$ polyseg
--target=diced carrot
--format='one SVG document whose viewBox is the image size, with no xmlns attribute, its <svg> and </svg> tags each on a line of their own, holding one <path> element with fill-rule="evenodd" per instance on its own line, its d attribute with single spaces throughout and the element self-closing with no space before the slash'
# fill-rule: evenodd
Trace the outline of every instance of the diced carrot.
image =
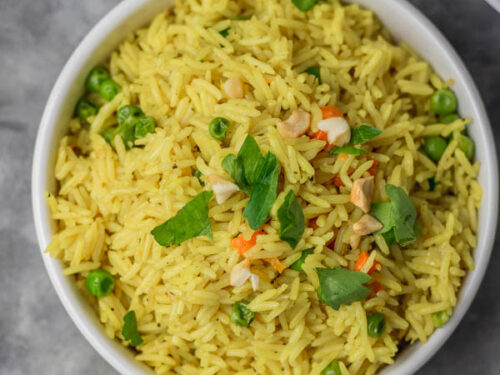
<svg viewBox="0 0 500 375">
<path fill-rule="evenodd" d="M 347 159 L 348 155 L 349 154 L 341 154 L 341 160 L 343 160 L 343 161 Z"/>
<path fill-rule="evenodd" d="M 332 181 L 335 186 L 340 187 L 345 187 L 345 185 L 340 177 L 340 176 L 337 175 L 333 177 Z"/>
<path fill-rule="evenodd" d="M 368 252 L 362 251 L 364 252 L 361 252 L 355 264 L 354 269 L 357 271 L 361 271 L 361 270 L 364 266 L 368 260 L 369 256 Z M 380 265 L 380 263 L 376 261 L 375 260 L 371 268 L 369 269 L 368 274 L 372 274 L 373 272 L 377 271 Z"/>
<path fill-rule="evenodd" d="M 332 150 L 335 146 L 336 145 L 328 143 L 328 133 L 327 133 L 323 131 L 319 130 L 311 136 L 313 139 L 320 140 L 326 142 L 325 147 L 324 145 L 324 150 L 328 152 L 328 151 Z"/>
<path fill-rule="evenodd" d="M 380 291 L 383 290 L 384 290 L 384 288 L 380 283 L 376 282 L 373 282 L 367 285 L 370 290 L 375 294 Z"/>
<path fill-rule="evenodd" d="M 367 170 L 368 172 L 371 176 L 375 176 L 377 168 L 377 166 L 381 163 L 377 160 L 373 160 L 373 163 L 371 167 Z"/>
<path fill-rule="evenodd" d="M 263 260 L 269 263 L 275 269 L 280 273 L 282 273 L 286 267 L 286 266 L 281 263 L 278 259 L 279 258 L 263 258 Z"/>
<path fill-rule="evenodd" d="M 241 234 L 231 240 L 231 247 L 236 250 L 237 250 L 239 254 L 244 256 L 244 254 L 254 246 L 256 245 L 256 240 L 258 235 L 261 235 L 266 233 L 262 230 L 258 230 L 253 233 L 249 241 L 244 239 L 243 234 Z"/>
<path fill-rule="evenodd" d="M 343 114 L 336 106 L 332 105 L 326 105 L 328 106 L 320 107 L 320 108 L 322 112 L 322 120 L 335 117 L 343 117 Z"/>
<path fill-rule="evenodd" d="M 328 142 L 328 134 L 325 132 L 320 130 L 313 134 L 312 138 L 314 139 L 323 141 Z"/>
</svg>

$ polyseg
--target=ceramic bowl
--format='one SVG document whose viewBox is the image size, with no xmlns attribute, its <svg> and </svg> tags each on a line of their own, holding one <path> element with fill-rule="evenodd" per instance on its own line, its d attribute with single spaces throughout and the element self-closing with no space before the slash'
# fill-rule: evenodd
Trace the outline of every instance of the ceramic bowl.
<svg viewBox="0 0 500 375">
<path fill-rule="evenodd" d="M 107 59 L 110 54 L 129 33 L 145 25 L 158 13 L 173 5 L 174 0 L 124 0 L 106 15 L 86 36 L 69 59 L 58 78 L 48 100 L 39 129 L 34 154 L 32 177 L 32 197 L 35 225 L 43 260 L 53 285 L 65 308 L 81 332 L 100 355 L 120 373 L 128 375 L 153 374 L 153 370 L 134 360 L 133 353 L 118 343 L 106 337 L 97 316 L 82 297 L 70 278 L 63 275 L 61 263 L 43 252 L 50 240 L 53 227 L 44 195 L 46 191 L 55 191 L 54 162 L 58 143 L 72 114 L 76 102 L 83 92 L 84 80 L 91 68 Z M 382 370 L 383 375 L 401 375 L 414 373 L 438 350 L 455 329 L 471 304 L 485 272 L 493 245 L 498 213 L 498 170 L 493 136 L 483 103 L 471 77 L 460 58 L 436 27 L 416 9 L 404 0 L 354 0 L 359 4 L 374 11 L 393 35 L 396 41 L 403 41 L 412 46 L 444 79 L 453 78 L 456 82 L 453 88 L 459 99 L 461 116 L 473 118 L 469 131 L 477 146 L 476 158 L 482 163 L 479 179 L 484 191 L 479 217 L 479 228 L 478 245 L 474 253 L 476 269 L 467 274 L 460 292 L 458 303 L 450 320 L 443 328 L 436 331 L 425 344 L 418 343 L 410 346 L 398 355 L 394 364 Z"/>
</svg>

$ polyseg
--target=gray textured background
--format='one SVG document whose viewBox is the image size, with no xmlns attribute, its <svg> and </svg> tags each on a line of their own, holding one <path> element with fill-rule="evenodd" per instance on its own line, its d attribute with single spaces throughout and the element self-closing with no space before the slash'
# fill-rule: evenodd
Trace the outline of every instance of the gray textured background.
<svg viewBox="0 0 500 375">
<path fill-rule="evenodd" d="M 0 285 L 0 374 L 18 375 L 37 374 L 100 374 L 115 374 L 114 370 L 90 347 L 73 324 L 56 296 L 43 267 L 35 237 L 30 200 L 30 175 L 32 151 L 39 120 L 50 90 L 65 61 L 91 26 L 119 1 L 111 0 L 0 0 Z M 410 0 L 417 6 L 440 28 L 461 55 L 475 80 L 486 104 L 495 133 L 496 144 L 500 146 L 500 16 L 480 0 Z M 500 374 L 500 316 L 499 281 L 500 255 L 495 251 L 483 284 L 468 314 L 448 342 L 418 374 Z M 496 247 L 500 246 L 498 233 Z"/>
</svg>

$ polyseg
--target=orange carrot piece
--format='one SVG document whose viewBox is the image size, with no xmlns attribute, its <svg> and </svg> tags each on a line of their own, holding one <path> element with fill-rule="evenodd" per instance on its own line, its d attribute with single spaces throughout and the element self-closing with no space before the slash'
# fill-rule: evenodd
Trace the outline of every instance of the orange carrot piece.
<svg viewBox="0 0 500 375">
<path fill-rule="evenodd" d="M 239 254 L 244 256 L 244 254 L 254 246 L 256 245 L 256 240 L 258 235 L 261 235 L 266 233 L 262 230 L 258 230 L 253 233 L 249 241 L 244 239 L 243 234 L 241 234 L 231 240 L 231 247 L 236 250 L 237 250 Z"/>
<path fill-rule="evenodd" d="M 362 251 L 364 252 L 361 252 L 355 264 L 354 269 L 357 271 L 361 271 L 361 270 L 364 266 L 368 260 L 369 256 L 368 252 Z M 379 270 L 380 263 L 376 261 L 375 260 L 372 266 L 369 270 L 368 273 L 369 275 L 378 270 Z"/>
<path fill-rule="evenodd" d="M 322 112 L 322 120 L 335 117 L 342 117 L 343 119 L 343 114 L 339 109 L 339 108 L 333 105 L 326 105 L 328 106 L 320 107 L 320 108 Z"/>
<path fill-rule="evenodd" d="M 328 134 L 325 132 L 320 130 L 313 134 L 312 138 L 314 139 L 323 141 L 328 142 Z"/>
<path fill-rule="evenodd" d="M 286 267 L 286 266 L 281 263 L 278 259 L 279 258 L 263 258 L 263 260 L 267 262 L 275 269 L 280 273 L 282 273 Z"/>
</svg>

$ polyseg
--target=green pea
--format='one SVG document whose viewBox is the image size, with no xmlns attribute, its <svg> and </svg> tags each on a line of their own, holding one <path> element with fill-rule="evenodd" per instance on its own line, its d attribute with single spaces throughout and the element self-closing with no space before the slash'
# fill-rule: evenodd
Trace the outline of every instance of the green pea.
<svg viewBox="0 0 500 375">
<path fill-rule="evenodd" d="M 318 83 L 321 84 L 322 82 L 321 83 L 320 69 L 317 67 L 310 67 L 306 69 L 305 72 L 316 77 L 318 79 Z"/>
<path fill-rule="evenodd" d="M 449 114 L 441 117 L 441 118 L 440 122 L 443 124 L 450 124 L 461 118 L 455 113 L 451 113 Z"/>
<path fill-rule="evenodd" d="M 90 293 L 91 294 L 97 297 L 103 297 L 111 293 L 114 289 L 115 281 L 112 275 L 107 271 L 102 269 L 98 269 L 90 272 L 86 279 L 86 285 Z"/>
<path fill-rule="evenodd" d="M 99 90 L 100 94 L 105 100 L 110 101 L 121 91 L 121 87 L 113 80 L 109 79 L 102 82 Z"/>
<path fill-rule="evenodd" d="M 118 128 L 117 126 L 112 126 L 114 127 L 109 127 L 102 132 L 101 135 L 106 141 L 107 142 L 112 145 L 112 141 L 117 132 Z"/>
<path fill-rule="evenodd" d="M 424 146 L 424 150 L 428 157 L 433 161 L 438 162 L 441 158 L 447 146 L 447 143 L 445 139 L 439 136 L 433 136 L 425 139 Z"/>
<path fill-rule="evenodd" d="M 292 0 L 292 3 L 300 10 L 304 12 L 305 12 L 311 9 L 316 5 L 317 1 L 318 0 Z"/>
<path fill-rule="evenodd" d="M 445 311 L 439 311 L 441 312 L 436 312 L 432 314 L 432 319 L 434 327 L 438 328 L 442 328 L 444 325 L 449 319 L 449 314 Z"/>
<path fill-rule="evenodd" d="M 203 187 L 205 186 L 205 182 L 203 181 L 201 177 L 203 176 L 201 172 L 198 170 L 194 170 L 193 175 L 193 176 L 197 178 L 201 186 Z"/>
<path fill-rule="evenodd" d="M 474 156 L 475 150 L 475 144 L 473 140 L 467 136 L 462 134 L 458 134 L 457 136 L 457 140 L 459 149 L 463 151 L 466 156 L 469 160 L 472 160 Z"/>
<path fill-rule="evenodd" d="M 384 333 L 386 325 L 385 318 L 385 317 L 382 313 L 378 312 L 372 314 L 367 316 L 367 327 L 368 335 L 374 338 L 378 338 Z"/>
<path fill-rule="evenodd" d="M 132 105 L 126 105 L 122 107 L 117 111 L 117 116 L 118 124 L 123 125 L 135 125 L 139 119 L 144 116 L 143 112 L 139 107 Z"/>
<path fill-rule="evenodd" d="M 120 135 L 126 148 L 129 149 L 133 147 L 136 138 L 135 137 L 135 124 L 134 124 L 124 123 L 126 124 L 122 124 L 116 129 L 116 134 Z"/>
<path fill-rule="evenodd" d="M 308 255 L 314 252 L 315 251 L 311 248 L 312 249 L 307 249 L 303 251 L 300 258 L 293 263 L 290 267 L 290 268 L 299 272 L 304 273 L 302 266 L 304 263 Z"/>
<path fill-rule="evenodd" d="M 91 101 L 87 99 L 80 99 L 77 103 L 75 108 L 75 112 L 76 114 L 82 122 L 87 123 L 88 123 L 88 117 L 93 116 L 97 114 L 98 110 L 97 106 Z"/>
<path fill-rule="evenodd" d="M 431 98 L 431 108 L 433 112 L 439 115 L 446 115 L 455 112 L 457 108 L 457 98 L 453 91 L 449 89 L 440 89 L 433 94 Z"/>
<path fill-rule="evenodd" d="M 230 126 L 230 121 L 226 119 L 221 117 L 217 117 L 212 120 L 209 124 L 209 132 L 211 136 L 215 139 L 219 141 L 223 141 L 226 137 L 226 134 Z"/>
<path fill-rule="evenodd" d="M 338 360 L 333 360 L 335 361 L 330 362 L 330 364 L 321 371 L 320 375 L 341 375 L 341 371 L 340 367 L 339 362 Z"/>
<path fill-rule="evenodd" d="M 105 69 L 101 68 L 93 68 L 87 76 L 85 81 L 85 85 L 88 90 L 92 92 L 99 92 L 101 87 L 102 83 L 110 78 L 109 72 Z"/>
<path fill-rule="evenodd" d="M 247 308 L 248 302 L 244 301 L 239 301 L 234 304 L 232 308 L 231 315 L 231 319 L 233 323 L 239 326 L 248 327 L 255 317 L 255 313 Z"/>
<path fill-rule="evenodd" d="M 154 133 L 156 127 L 156 123 L 154 119 L 150 117 L 146 116 L 139 118 L 135 126 L 135 138 L 138 139 L 143 138 L 149 133 Z"/>
</svg>

